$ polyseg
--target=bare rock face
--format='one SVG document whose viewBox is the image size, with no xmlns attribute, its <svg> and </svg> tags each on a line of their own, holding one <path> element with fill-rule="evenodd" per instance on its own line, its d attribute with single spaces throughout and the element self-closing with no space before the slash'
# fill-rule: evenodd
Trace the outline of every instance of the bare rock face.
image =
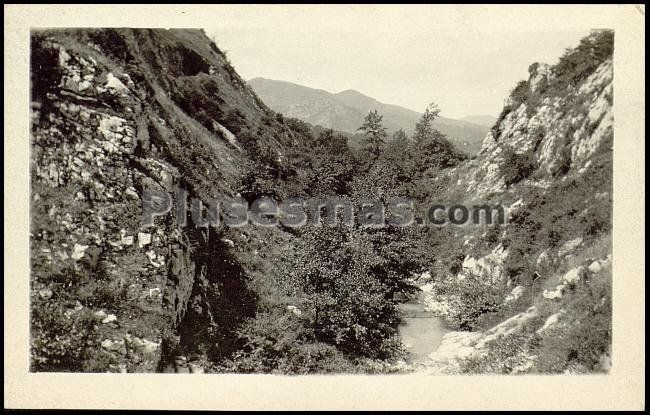
<svg viewBox="0 0 650 415">
<path fill-rule="evenodd" d="M 37 46 L 58 58 L 48 70 L 60 75 L 60 82 L 43 98 L 33 126 L 33 186 L 46 190 L 49 196 L 40 198 L 37 203 L 48 203 L 52 214 L 46 219 L 52 223 L 58 223 L 60 231 L 57 235 L 70 235 L 68 240 L 56 243 L 40 231 L 45 224 L 37 213 L 35 226 L 41 237 L 34 240 L 35 246 L 46 246 L 55 243 L 70 250 L 68 254 L 46 259 L 42 271 L 35 271 L 35 287 L 46 286 L 59 293 L 59 302 L 77 302 L 80 307 L 65 315 L 81 325 L 87 314 L 101 325 L 82 336 L 99 336 L 102 352 L 86 349 L 87 362 L 79 361 L 83 370 L 102 370 L 97 353 L 104 354 L 107 366 L 126 365 L 130 371 L 155 371 L 160 351 L 152 347 L 141 347 L 124 340 L 131 332 L 139 334 L 144 345 L 159 344 L 166 325 L 164 319 L 145 327 L 139 325 L 143 315 L 133 319 L 133 309 L 153 317 L 165 313 L 162 299 L 144 295 L 150 290 L 161 287 L 167 278 L 166 271 L 149 265 L 141 243 L 135 248 L 133 237 L 139 226 L 140 199 L 135 191 L 149 177 L 132 167 L 135 157 L 137 120 L 148 116 L 140 111 L 142 101 L 131 89 L 134 85 L 125 74 L 119 78 L 94 58 L 66 48 L 62 43 L 50 38 Z M 125 298 L 110 301 L 115 314 L 97 308 L 99 291 L 93 285 L 92 278 L 100 279 L 114 291 L 124 290 Z M 61 267 L 69 267 L 80 276 L 68 287 L 64 288 L 44 281 L 42 272 L 54 272 Z M 169 225 L 157 224 L 152 231 L 160 231 L 162 242 L 154 249 L 161 255 L 166 255 L 166 245 L 175 241 Z M 56 356 L 39 356 L 38 364 L 45 366 L 56 363 Z M 165 161 L 158 160 L 161 170 L 172 170 Z M 129 362 L 123 361 L 129 354 Z"/>
<path fill-rule="evenodd" d="M 539 186 L 545 186 L 546 182 L 559 174 L 582 174 L 587 172 L 589 160 L 602 146 L 610 147 L 613 133 L 612 89 L 613 65 L 611 58 L 605 62 L 575 90 L 541 94 L 540 89 L 553 78 L 548 65 L 538 64 L 531 66 L 531 75 L 525 86 L 532 97 L 539 96 L 539 102 L 533 103 L 529 100 L 520 104 L 511 100 L 505 104 L 513 107 L 486 136 L 480 153 L 476 162 L 468 168 L 465 183 L 467 192 L 474 192 L 478 196 L 505 191 L 508 185 L 502 168 L 510 161 L 504 156 L 512 154 L 507 149 L 512 150 L 516 154 L 528 156 L 535 167 L 527 176 Z"/>
<path fill-rule="evenodd" d="M 501 245 L 497 245 L 490 253 L 480 258 L 476 259 L 470 256 L 466 257 L 462 265 L 462 270 L 457 276 L 458 279 L 463 279 L 468 275 L 478 276 L 480 278 L 492 284 L 497 284 L 503 280 L 503 265 L 508 255 L 508 250 Z"/>
</svg>

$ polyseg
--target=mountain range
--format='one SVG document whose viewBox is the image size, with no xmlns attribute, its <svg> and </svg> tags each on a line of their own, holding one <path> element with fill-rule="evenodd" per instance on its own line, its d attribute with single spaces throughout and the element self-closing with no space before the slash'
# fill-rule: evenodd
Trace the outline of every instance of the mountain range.
<svg viewBox="0 0 650 415">
<path fill-rule="evenodd" d="M 402 128 L 408 135 L 412 134 L 415 124 L 422 114 L 400 106 L 382 103 L 355 90 L 347 90 L 337 93 L 331 93 L 324 90 L 311 88 L 289 82 L 255 77 L 247 82 L 259 97 L 273 110 L 289 117 L 297 118 L 306 122 L 350 134 L 358 133 L 358 129 L 368 112 L 376 109 L 383 117 L 383 123 L 390 133 Z M 486 134 L 496 118 L 488 116 L 470 116 L 460 120 L 440 117 L 434 122 L 434 127 L 444 133 L 455 146 L 468 153 L 475 154 L 479 151 Z"/>
</svg>

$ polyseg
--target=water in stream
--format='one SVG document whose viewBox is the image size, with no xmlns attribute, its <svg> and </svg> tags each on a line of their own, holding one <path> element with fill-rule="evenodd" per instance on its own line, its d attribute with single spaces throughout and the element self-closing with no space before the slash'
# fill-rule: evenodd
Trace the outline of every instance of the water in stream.
<svg viewBox="0 0 650 415">
<path fill-rule="evenodd" d="M 441 342 L 444 335 L 451 331 L 445 324 L 442 318 L 437 317 L 425 310 L 425 306 L 416 299 L 414 299 L 406 303 L 400 304 L 400 311 L 402 315 L 402 322 L 399 327 L 399 332 L 402 342 L 406 347 L 409 352 L 409 363 L 414 364 L 423 363 L 427 361 L 430 354 L 437 349 Z"/>
</svg>

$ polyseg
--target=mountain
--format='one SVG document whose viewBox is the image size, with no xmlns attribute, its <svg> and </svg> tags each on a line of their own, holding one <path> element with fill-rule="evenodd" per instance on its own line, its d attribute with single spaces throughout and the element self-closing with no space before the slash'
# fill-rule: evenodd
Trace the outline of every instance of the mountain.
<svg viewBox="0 0 650 415">
<path fill-rule="evenodd" d="M 460 118 L 461 121 L 465 121 L 471 123 L 489 127 L 492 127 L 497 120 L 497 118 L 490 115 L 472 115 Z"/>
<path fill-rule="evenodd" d="M 385 104 L 354 90 L 347 90 L 334 94 L 323 90 L 310 88 L 289 82 L 258 78 L 254 78 L 247 82 L 258 95 L 270 108 L 287 116 L 297 118 L 314 125 L 319 125 L 352 134 L 357 133 L 359 128 L 368 112 L 376 109 L 383 117 L 383 123 L 390 133 L 401 128 L 408 134 L 412 133 L 416 122 L 421 117 L 420 113 L 395 105 Z M 433 126 L 448 136 L 449 140 L 461 150 L 474 154 L 479 150 L 489 126 L 442 117 L 438 117 Z"/>
</svg>

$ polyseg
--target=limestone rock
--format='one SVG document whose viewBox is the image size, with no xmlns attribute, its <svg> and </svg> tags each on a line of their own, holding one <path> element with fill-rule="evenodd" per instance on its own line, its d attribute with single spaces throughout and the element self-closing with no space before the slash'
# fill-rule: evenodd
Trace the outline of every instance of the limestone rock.
<svg viewBox="0 0 650 415">
<path fill-rule="evenodd" d="M 431 360 L 443 363 L 449 363 L 456 360 L 468 357 L 476 352 L 474 346 L 479 338 L 481 338 L 482 333 L 478 332 L 450 332 L 445 335 L 439 347 L 433 352 L 429 356 Z"/>
<path fill-rule="evenodd" d="M 139 234 L 138 232 L 138 246 L 141 248 L 151 243 L 151 234 L 147 233 L 140 232 Z"/>
<path fill-rule="evenodd" d="M 599 261 L 594 261 L 588 266 L 588 270 L 593 273 L 599 273 L 602 269 L 602 267 Z"/>
<path fill-rule="evenodd" d="M 232 247 L 236 246 L 235 245 L 234 241 L 231 240 L 226 238 L 222 238 L 221 241 L 228 245 L 228 246 Z"/>
<path fill-rule="evenodd" d="M 105 319 L 108 315 L 107 314 L 104 310 L 100 310 L 92 314 L 97 320 L 101 320 Z"/>
<path fill-rule="evenodd" d="M 85 255 L 85 251 L 89 248 L 89 245 L 82 245 L 75 243 L 71 257 L 76 261 L 81 259 Z"/>
<path fill-rule="evenodd" d="M 584 267 L 577 267 L 572 269 L 567 272 L 562 276 L 561 281 L 563 284 L 570 285 L 574 285 L 579 281 L 580 281 L 585 269 Z"/>
<path fill-rule="evenodd" d="M 47 300 L 51 298 L 53 294 L 52 290 L 45 288 L 47 289 L 42 289 L 38 292 L 40 297 L 43 299 Z"/>
<path fill-rule="evenodd" d="M 133 337 L 132 342 L 133 346 L 139 351 L 147 353 L 152 353 L 156 351 L 160 347 L 160 343 L 157 343 L 144 338 Z"/>
<path fill-rule="evenodd" d="M 525 286 L 518 286 L 513 289 L 509 295 L 507 295 L 504 302 L 509 303 L 516 300 L 521 297 L 525 290 Z"/>
<path fill-rule="evenodd" d="M 291 305 L 288 305 L 287 308 L 290 311 L 294 314 L 299 316 L 300 315 L 302 314 L 302 311 L 295 306 Z"/>
<path fill-rule="evenodd" d="M 538 335 L 542 333 L 553 326 L 557 323 L 564 312 L 560 311 L 549 316 L 545 321 L 544 325 L 540 328 L 537 331 Z"/>
</svg>

